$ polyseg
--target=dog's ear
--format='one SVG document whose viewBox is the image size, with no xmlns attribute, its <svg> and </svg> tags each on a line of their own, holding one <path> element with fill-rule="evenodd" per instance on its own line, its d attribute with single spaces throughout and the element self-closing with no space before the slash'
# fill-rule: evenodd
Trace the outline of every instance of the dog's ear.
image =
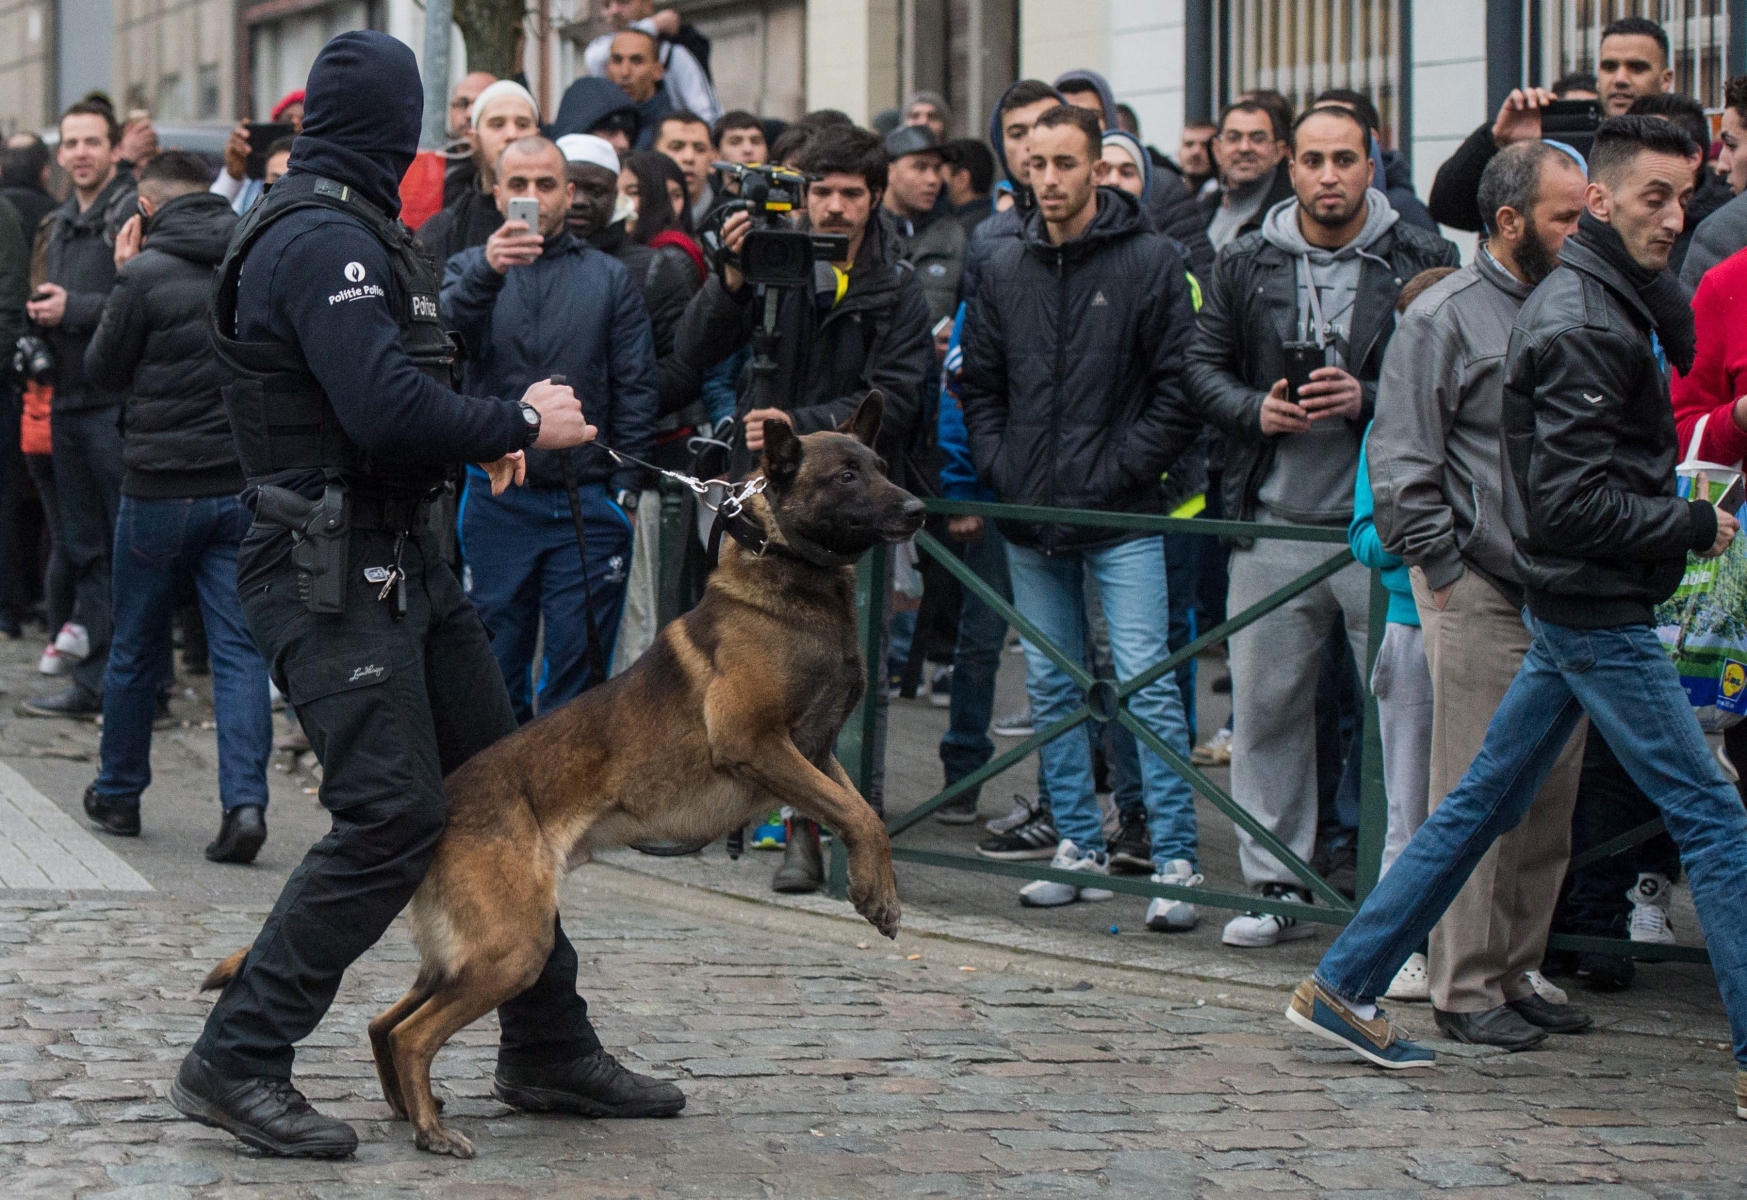
<svg viewBox="0 0 1747 1200">
<path fill-rule="evenodd" d="M 866 395 L 850 418 L 838 428 L 837 432 L 849 434 L 870 448 L 874 448 L 883 418 L 884 402 L 882 393 L 877 389 L 872 389 Z"/>
<path fill-rule="evenodd" d="M 787 422 L 778 420 L 768 420 L 763 423 L 764 443 L 762 463 L 765 475 L 778 490 L 786 490 L 794 481 L 799 469 L 803 452 L 801 441 Z"/>
</svg>

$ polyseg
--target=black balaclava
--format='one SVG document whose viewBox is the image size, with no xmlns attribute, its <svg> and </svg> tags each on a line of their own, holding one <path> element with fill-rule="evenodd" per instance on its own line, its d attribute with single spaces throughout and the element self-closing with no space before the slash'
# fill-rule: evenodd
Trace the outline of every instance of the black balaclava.
<svg viewBox="0 0 1747 1200">
<path fill-rule="evenodd" d="M 303 131 L 294 141 L 287 173 L 314 173 L 352 186 L 371 203 L 393 218 L 400 212 L 399 184 L 417 153 L 423 115 L 423 92 L 416 59 L 410 47 L 383 32 L 353 31 L 334 36 L 318 54 L 307 78 Z"/>
</svg>

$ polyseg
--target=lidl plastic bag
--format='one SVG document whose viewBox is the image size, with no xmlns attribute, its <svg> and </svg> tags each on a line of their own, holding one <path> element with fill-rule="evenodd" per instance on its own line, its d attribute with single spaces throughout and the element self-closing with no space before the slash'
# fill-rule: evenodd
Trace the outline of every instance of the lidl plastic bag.
<svg viewBox="0 0 1747 1200">
<path fill-rule="evenodd" d="M 1747 539 L 1739 538 L 1719 557 L 1706 559 L 1689 553 L 1685 574 L 1673 595 L 1656 610 L 1657 633 L 1680 674 L 1682 685 L 1704 730 L 1716 734 L 1740 722 L 1747 713 Z M 1690 454 L 1677 469 L 1677 492 L 1684 498 L 1719 502 L 1741 516 L 1742 468 L 1698 461 L 1696 457 L 1705 417 L 1692 434 Z"/>
</svg>

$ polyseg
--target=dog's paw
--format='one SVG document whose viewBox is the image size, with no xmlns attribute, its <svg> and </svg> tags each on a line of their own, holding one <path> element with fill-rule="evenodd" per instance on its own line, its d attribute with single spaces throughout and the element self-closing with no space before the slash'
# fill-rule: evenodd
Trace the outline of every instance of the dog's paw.
<svg viewBox="0 0 1747 1200">
<path fill-rule="evenodd" d="M 418 1148 L 432 1153 L 467 1159 L 475 1157 L 476 1151 L 470 1139 L 458 1132 L 437 1126 L 428 1131 L 421 1130 L 416 1133 L 415 1140 Z"/>
<path fill-rule="evenodd" d="M 889 882 L 883 887 L 858 888 L 852 884 L 850 898 L 857 911 L 884 936 L 895 939 L 899 926 L 901 907 L 894 882 Z"/>
</svg>

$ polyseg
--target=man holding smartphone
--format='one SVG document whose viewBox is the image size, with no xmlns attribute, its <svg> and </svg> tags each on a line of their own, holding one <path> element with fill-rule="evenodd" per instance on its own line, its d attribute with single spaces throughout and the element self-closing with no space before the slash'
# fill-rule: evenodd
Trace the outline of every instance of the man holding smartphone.
<svg viewBox="0 0 1747 1200">
<path fill-rule="evenodd" d="M 1259 230 L 1232 241 L 1220 256 L 1185 366 L 1186 389 L 1206 418 L 1228 432 L 1223 488 L 1226 513 L 1236 520 L 1346 528 L 1351 518 L 1361 434 L 1371 418 L 1379 367 L 1394 326 L 1394 304 L 1403 282 L 1429 267 L 1458 265 L 1457 249 L 1442 239 L 1401 221 L 1373 180 L 1369 127 L 1348 108 L 1328 105 L 1302 114 L 1291 131 L 1289 170 L 1295 196 L 1268 208 Z M 1367 662 L 1369 576 L 1357 565 L 1342 570 L 1230 638 L 1234 716 L 1232 786 L 1233 797 L 1305 862 L 1314 852 L 1318 808 L 1314 748 L 1314 696 L 1320 654 L 1335 622 L 1343 622 L 1357 662 Z M 1327 545 L 1262 538 L 1232 552 L 1227 611 L 1238 613 L 1329 558 Z M 1268 898 L 1310 900 L 1295 874 L 1240 829 L 1240 855 L 1246 882 Z M 1235 916 L 1223 931 L 1226 944 L 1255 947 L 1310 936 L 1314 928 L 1283 916 L 1254 912 Z M 1282 328 L 1313 357 L 1301 387 L 1289 385 Z"/>
<path fill-rule="evenodd" d="M 649 458 L 657 411 L 657 375 L 651 324 L 640 292 L 623 263 L 570 233 L 565 224 L 576 191 L 557 145 L 536 135 L 509 143 L 494 168 L 494 196 L 506 221 L 484 244 L 450 258 L 438 304 L 443 323 L 461 338 L 468 351 L 463 391 L 470 395 L 508 395 L 550 376 L 562 376 L 583 396 L 603 442 L 634 457 Z M 604 681 L 624 604 L 641 479 L 640 469 L 616 463 L 599 447 L 529 452 L 524 484 L 495 495 L 483 468 L 470 467 L 459 518 L 464 586 L 493 635 L 492 651 L 503 673 L 517 720 L 524 723 Z M 574 480 L 585 532 L 586 554 L 579 550 L 569 485 Z M 533 657 L 544 617 L 543 670 Z"/>
<path fill-rule="evenodd" d="M 1674 82 L 1668 35 L 1658 23 L 1643 17 L 1631 16 L 1612 21 L 1602 29 L 1593 90 L 1561 87 L 1557 81 L 1551 89 L 1536 87 L 1512 89 L 1492 124 L 1479 127 L 1438 170 L 1427 200 L 1427 209 L 1437 222 L 1464 231 L 1481 232 L 1484 224 L 1477 200 L 1481 175 L 1495 153 L 1514 142 L 1543 137 L 1543 111 L 1559 101 L 1593 101 L 1601 118 L 1627 114 L 1638 97 L 1672 91 Z"/>
</svg>

